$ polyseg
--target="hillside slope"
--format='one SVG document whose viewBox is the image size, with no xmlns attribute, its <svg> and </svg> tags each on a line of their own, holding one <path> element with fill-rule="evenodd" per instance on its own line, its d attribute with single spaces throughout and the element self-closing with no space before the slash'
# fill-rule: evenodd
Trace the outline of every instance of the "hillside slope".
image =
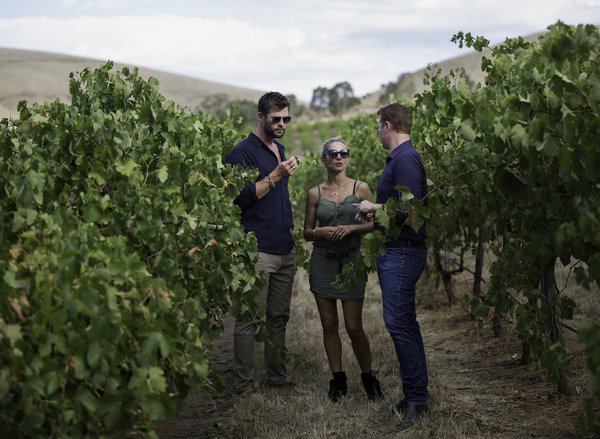
<svg viewBox="0 0 600 439">
<path fill-rule="evenodd" d="M 40 103 L 59 99 L 65 102 L 71 101 L 68 89 L 69 73 L 83 70 L 85 67 L 96 68 L 102 65 L 107 61 L 96 60 L 53 53 L 0 48 L 0 118 L 16 115 L 16 108 L 19 100 L 27 100 L 29 104 L 36 102 Z M 164 96 L 192 110 L 203 107 L 203 103 L 208 99 L 257 101 L 263 91 L 242 88 L 141 67 L 138 72 L 145 78 L 152 76 L 159 80 L 161 92 Z M 119 70 L 126 65 L 115 63 L 115 68 Z"/>
<path fill-rule="evenodd" d="M 434 63 L 441 69 L 443 74 L 447 74 L 451 69 L 464 68 L 470 79 L 475 83 L 484 81 L 485 76 L 481 69 L 481 60 L 483 56 L 489 57 L 491 54 L 491 49 L 486 49 L 480 53 L 470 49 L 464 49 L 465 54 L 460 56 Z M 423 77 L 427 67 L 425 67 L 414 72 L 401 74 L 396 81 L 396 89 L 400 91 L 396 95 L 397 98 L 411 98 L 416 94 L 424 91 Z M 381 105 L 387 103 L 381 101 L 382 97 L 386 92 L 386 87 L 384 86 L 377 91 L 367 94 L 361 100 L 359 111 L 364 112 L 375 112 Z M 533 42 L 543 33 L 536 33 L 523 37 L 525 41 Z"/>
</svg>

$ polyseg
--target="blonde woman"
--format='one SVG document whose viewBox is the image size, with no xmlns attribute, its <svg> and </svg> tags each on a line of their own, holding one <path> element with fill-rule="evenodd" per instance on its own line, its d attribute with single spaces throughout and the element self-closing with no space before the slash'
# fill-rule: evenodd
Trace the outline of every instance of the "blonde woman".
<svg viewBox="0 0 600 439">
<path fill-rule="evenodd" d="M 355 219 L 357 211 L 353 204 L 366 200 L 371 201 L 372 195 L 370 188 L 366 183 L 347 177 L 346 172 L 350 150 L 345 141 L 339 138 L 331 138 L 324 142 L 321 152 L 321 160 L 327 171 L 327 180 L 310 189 L 307 195 L 303 235 L 306 240 L 314 242 L 311 257 L 309 275 L 310 288 L 315 297 L 323 329 L 324 346 L 333 377 L 330 381 L 328 396 L 335 403 L 347 393 L 347 379 L 342 362 L 342 345 L 338 330 L 339 322 L 337 308 L 337 300 L 341 301 L 346 329 L 361 371 L 361 379 L 369 400 L 375 400 L 383 397 L 379 382 L 372 372 L 370 346 L 362 324 L 362 312 L 365 289 L 365 283 L 356 278 L 342 289 L 336 287 L 333 282 L 346 266 L 352 267 L 361 242 L 361 236 L 373 230 L 373 221 L 360 221 Z"/>
</svg>

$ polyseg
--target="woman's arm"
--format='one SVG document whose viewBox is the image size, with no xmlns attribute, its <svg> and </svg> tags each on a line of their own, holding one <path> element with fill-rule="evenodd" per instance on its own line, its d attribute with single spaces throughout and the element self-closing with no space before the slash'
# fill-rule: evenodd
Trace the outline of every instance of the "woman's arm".
<svg viewBox="0 0 600 439">
<path fill-rule="evenodd" d="M 317 186 L 309 190 L 307 194 L 306 201 L 305 215 L 303 232 L 303 236 L 305 240 L 310 241 L 314 241 L 318 236 L 318 229 L 316 232 L 316 211 L 318 199 L 318 191 Z"/>
</svg>

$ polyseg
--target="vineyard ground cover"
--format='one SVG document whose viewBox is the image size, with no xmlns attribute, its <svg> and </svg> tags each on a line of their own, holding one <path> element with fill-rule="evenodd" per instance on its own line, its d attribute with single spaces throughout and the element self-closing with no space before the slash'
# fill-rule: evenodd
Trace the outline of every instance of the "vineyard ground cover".
<svg viewBox="0 0 600 439">
<path fill-rule="evenodd" d="M 160 439 L 208 438 L 355 437 L 390 438 L 394 437 L 421 438 L 429 437 L 456 438 L 567 438 L 575 435 L 574 421 L 581 411 L 582 393 L 569 397 L 557 395 L 554 385 L 541 376 L 532 375 L 526 366 L 520 364 L 521 344 L 515 333 L 509 330 L 501 337 L 495 338 L 489 324 L 479 328 L 460 305 L 445 306 L 445 295 L 432 280 L 424 280 L 419 287 L 419 317 L 428 358 L 433 401 L 431 413 L 417 426 L 400 435 L 396 429 L 398 421 L 389 411 L 389 406 L 399 400 L 397 368 L 392 345 L 381 318 L 380 292 L 375 278 L 370 278 L 364 312 L 365 329 L 371 341 L 374 368 L 386 395 L 385 400 L 379 403 L 367 403 L 360 382 L 360 374 L 346 333 L 341 329 L 345 368 L 350 380 L 348 395 L 340 404 L 333 405 L 327 401 L 328 368 L 321 340 L 321 329 L 313 297 L 309 292 L 306 271 L 299 270 L 296 277 L 288 335 L 289 350 L 310 360 L 308 367 L 290 366 L 291 375 L 298 385 L 295 389 L 273 389 L 260 384 L 256 393 L 242 397 L 232 395 L 229 387 L 210 395 L 196 391 L 185 408 L 176 419 L 160 423 L 157 429 Z M 225 333 L 214 346 L 211 356 L 213 360 L 226 379 L 232 375 L 232 320 L 227 320 Z M 583 359 L 580 355 L 571 362 L 574 383 L 579 391 L 585 386 L 586 374 Z M 457 280 L 457 294 L 468 294 L 468 282 Z M 565 335 L 571 352 L 577 351 L 574 335 L 567 332 Z M 257 359 L 261 359 L 261 348 L 257 346 Z M 262 378 L 263 370 L 259 363 L 258 373 Z"/>
</svg>

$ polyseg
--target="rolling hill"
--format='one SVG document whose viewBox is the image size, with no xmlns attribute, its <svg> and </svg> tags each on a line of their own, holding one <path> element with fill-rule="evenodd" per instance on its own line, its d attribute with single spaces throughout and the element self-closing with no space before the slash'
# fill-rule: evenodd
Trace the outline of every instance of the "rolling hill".
<svg viewBox="0 0 600 439">
<path fill-rule="evenodd" d="M 69 73 L 83 70 L 85 67 L 96 68 L 103 65 L 105 61 L 84 58 L 52 53 L 12 49 L 0 48 L 0 118 L 15 115 L 18 102 L 26 99 L 30 105 L 35 102 L 40 103 L 57 99 L 66 102 L 71 101 L 68 89 Z M 159 80 L 161 92 L 164 96 L 194 111 L 209 100 L 219 99 L 223 100 L 230 99 L 257 101 L 263 92 L 258 90 L 247 89 L 141 67 L 138 72 L 145 78 L 152 76 Z M 120 70 L 126 65 L 115 63 L 115 68 Z"/>
</svg>

